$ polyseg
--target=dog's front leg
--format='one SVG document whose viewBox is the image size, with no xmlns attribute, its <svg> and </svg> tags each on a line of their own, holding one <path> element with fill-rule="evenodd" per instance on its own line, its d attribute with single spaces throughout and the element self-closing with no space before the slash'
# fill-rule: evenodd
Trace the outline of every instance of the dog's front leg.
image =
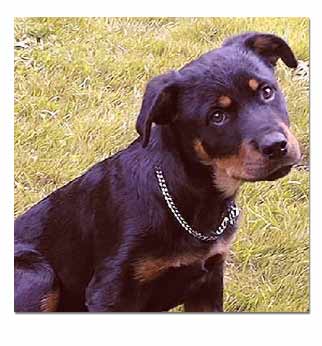
<svg viewBox="0 0 322 346">
<path fill-rule="evenodd" d="M 89 312 L 132 312 L 139 311 L 139 306 L 136 297 L 136 288 L 130 278 L 126 275 L 127 269 L 126 265 L 116 259 L 110 259 L 103 262 L 95 271 L 86 289 L 86 305 Z"/>
<path fill-rule="evenodd" d="M 95 271 L 86 289 L 86 304 L 88 311 L 93 312 L 107 312 L 126 311 L 122 305 L 124 300 L 122 297 L 122 292 L 124 292 L 124 280 L 121 280 L 122 275 L 121 270 L 123 265 L 115 266 L 114 269 L 111 265 L 112 261 L 107 260 L 100 265 Z"/>
<path fill-rule="evenodd" d="M 209 270 L 202 279 L 202 283 L 190 293 L 184 303 L 184 307 L 186 312 L 223 312 L 223 270 L 224 264 L 222 261 L 219 263 L 215 263 Z"/>
</svg>

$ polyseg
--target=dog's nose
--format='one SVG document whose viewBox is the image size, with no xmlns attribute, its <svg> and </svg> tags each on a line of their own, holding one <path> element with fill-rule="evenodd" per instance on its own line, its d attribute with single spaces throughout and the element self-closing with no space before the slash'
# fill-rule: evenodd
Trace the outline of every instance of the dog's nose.
<svg viewBox="0 0 322 346">
<path fill-rule="evenodd" d="M 259 148 L 264 155 L 271 159 L 277 159 L 281 158 L 287 154 L 287 140 L 284 135 L 280 132 L 273 132 L 268 134 L 267 134 L 262 137 L 259 142 Z"/>
</svg>

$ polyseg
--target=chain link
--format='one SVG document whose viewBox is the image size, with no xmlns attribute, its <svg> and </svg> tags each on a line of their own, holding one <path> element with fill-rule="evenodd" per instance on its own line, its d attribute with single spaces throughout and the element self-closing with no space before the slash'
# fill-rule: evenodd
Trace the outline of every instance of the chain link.
<svg viewBox="0 0 322 346">
<path fill-rule="evenodd" d="M 162 170 L 158 167 L 156 167 L 155 172 L 158 182 L 160 188 L 163 196 L 170 210 L 176 219 L 179 223 L 189 234 L 198 239 L 204 241 L 213 241 L 217 240 L 220 235 L 226 230 L 229 224 L 233 226 L 236 222 L 240 213 L 240 210 L 232 200 L 227 207 L 227 217 L 226 215 L 217 229 L 210 232 L 211 235 L 205 235 L 195 230 L 188 224 L 179 211 L 175 205 L 171 195 L 168 190 Z"/>
</svg>

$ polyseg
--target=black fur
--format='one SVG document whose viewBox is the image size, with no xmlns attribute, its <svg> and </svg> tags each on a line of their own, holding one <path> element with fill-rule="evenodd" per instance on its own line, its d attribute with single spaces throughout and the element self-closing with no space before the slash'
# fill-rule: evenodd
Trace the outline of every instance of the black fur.
<svg viewBox="0 0 322 346">
<path fill-rule="evenodd" d="M 220 48 L 204 55 L 177 71 L 172 71 L 151 80 L 147 86 L 137 124 L 137 130 L 140 135 L 128 148 L 97 164 L 83 175 L 57 190 L 15 220 L 15 311 L 41 311 L 41 298 L 59 286 L 60 296 L 57 311 L 164 311 L 184 302 L 188 311 L 222 311 L 223 269 L 224 258 L 220 256 L 201 262 L 169 268 L 150 281 L 141 282 L 135 278 L 137 260 L 152 259 L 167 259 L 206 253 L 213 244 L 199 241 L 186 233 L 171 214 L 160 192 L 154 172 L 156 166 L 162 166 L 170 192 L 180 211 L 194 228 L 205 233 L 219 225 L 228 199 L 233 199 L 235 195 L 227 196 L 213 183 L 216 172 L 212 166 L 201 162 L 194 147 L 195 139 L 200 139 L 205 150 L 211 159 L 226 158 L 238 154 L 242 142 L 246 139 L 256 143 L 268 131 L 281 131 L 278 120 L 288 125 L 288 118 L 285 103 L 274 76 L 273 65 L 279 57 L 292 68 L 297 64 L 294 55 L 284 41 L 271 34 L 265 42 L 277 42 L 278 46 L 256 48 L 256 40 L 264 34 L 250 33 L 229 40 Z M 222 127 L 211 124 L 211 116 L 219 107 L 215 100 L 221 95 L 229 95 L 232 103 L 225 112 L 229 112 L 229 122 Z M 249 89 L 246 83 L 252 77 L 263 83 L 268 84 L 275 90 L 275 99 L 269 103 L 264 103 L 256 92 Z M 274 170 L 275 178 L 280 177 L 279 171 Z M 253 180 L 266 179 L 261 175 Z"/>
</svg>

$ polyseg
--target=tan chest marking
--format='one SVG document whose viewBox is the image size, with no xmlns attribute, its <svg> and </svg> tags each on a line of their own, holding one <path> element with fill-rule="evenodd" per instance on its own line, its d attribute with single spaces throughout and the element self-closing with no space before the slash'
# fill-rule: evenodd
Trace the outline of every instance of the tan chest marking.
<svg viewBox="0 0 322 346">
<path fill-rule="evenodd" d="M 47 293 L 41 300 L 40 305 L 40 310 L 43 312 L 51 312 L 56 311 L 56 310 L 58 306 L 60 293 L 58 288 L 57 290 Z"/>
<path fill-rule="evenodd" d="M 200 261 L 200 265 L 207 260 L 207 259 L 216 255 L 221 255 L 225 258 L 229 252 L 230 247 L 235 237 L 235 234 L 233 234 L 227 239 L 220 239 L 216 241 L 208 251 L 196 253 L 181 255 L 170 257 L 162 257 L 158 258 L 150 257 L 142 258 L 138 260 L 134 263 L 134 278 L 142 283 L 152 281 L 171 268 L 178 268 L 182 266 L 186 266 L 194 264 Z"/>
</svg>

